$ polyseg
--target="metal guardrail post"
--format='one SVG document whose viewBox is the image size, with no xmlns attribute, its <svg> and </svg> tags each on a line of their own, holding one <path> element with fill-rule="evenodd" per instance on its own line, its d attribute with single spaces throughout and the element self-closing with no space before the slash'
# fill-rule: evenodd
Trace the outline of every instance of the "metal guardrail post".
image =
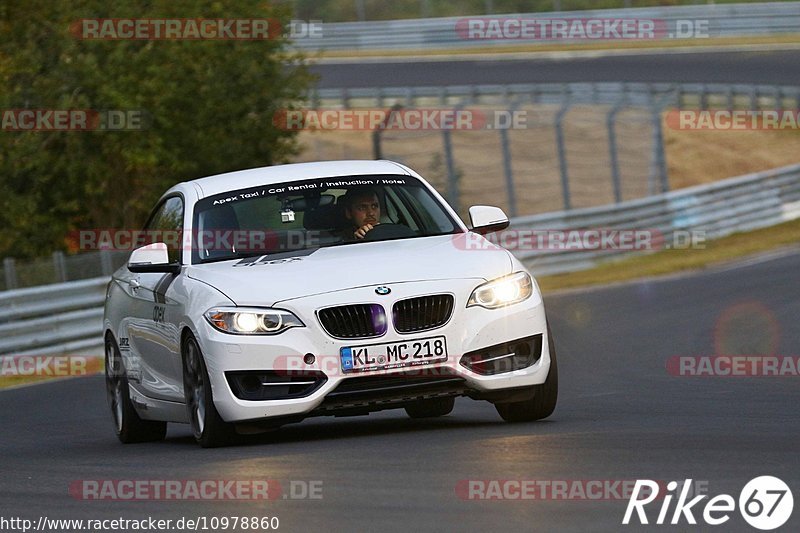
<svg viewBox="0 0 800 533">
<path fill-rule="evenodd" d="M 442 130 L 445 159 L 447 170 L 447 181 L 448 201 L 456 212 L 460 211 L 460 205 L 458 179 L 454 166 L 452 143 L 450 131 L 446 128 Z"/>
<path fill-rule="evenodd" d="M 381 123 L 372 133 L 373 151 L 373 156 L 375 160 L 379 160 L 383 159 L 382 146 L 382 134 L 386 127 L 391 121 L 393 114 L 403 109 L 403 104 L 395 103 L 390 109 L 385 122 Z"/>
<path fill-rule="evenodd" d="M 780 89 L 782 92 L 782 101 L 784 101 L 785 109 L 796 109 L 800 108 L 800 92 L 795 87 L 794 90 L 785 87 L 781 87 Z M 787 99 L 790 102 L 786 102 Z"/>
<path fill-rule="evenodd" d="M 342 95 L 341 99 L 343 106 L 344 109 L 349 109 L 351 108 L 350 103 L 350 94 L 348 89 L 343 87 L 342 91 Z"/>
<path fill-rule="evenodd" d="M 555 130 L 561 180 L 561 184 L 564 210 L 571 210 L 571 199 L 568 172 L 563 129 L 563 121 L 564 117 L 569 110 L 572 104 L 567 99 L 557 113 L 555 120 Z"/>
<path fill-rule="evenodd" d="M 358 20 L 362 22 L 366 21 L 366 10 L 364 0 L 355 0 L 357 16 Z"/>
<path fill-rule="evenodd" d="M 519 105 L 515 102 L 510 109 L 510 118 L 511 122 L 503 127 L 498 127 L 500 136 L 503 161 L 503 166 L 507 192 L 508 206 L 511 218 L 517 216 L 516 194 L 512 166 L 512 161 L 508 131 L 509 127 L 513 124 L 515 114 Z"/>
<path fill-rule="evenodd" d="M 616 139 L 615 122 L 617 113 L 622 109 L 624 103 L 620 102 L 613 106 L 607 115 L 607 127 L 609 143 L 609 150 L 611 173 L 613 191 L 614 195 L 615 203 L 619 203 L 622 201 L 621 182 L 618 158 L 618 152 Z"/>
<path fill-rule="evenodd" d="M 113 266 L 111 254 L 109 250 L 104 249 L 99 252 L 99 256 L 101 265 L 101 271 L 104 276 L 111 276 L 113 273 Z"/>
<path fill-rule="evenodd" d="M 14 289 L 18 287 L 17 274 L 16 276 L 15 260 L 12 258 L 4 258 L 3 263 L 4 272 L 6 289 Z"/>
<path fill-rule="evenodd" d="M 53 263 L 55 275 L 55 282 L 58 283 L 67 282 L 66 266 L 63 252 L 59 251 L 52 252 Z"/>
<path fill-rule="evenodd" d="M 661 105 L 657 103 L 653 103 L 651 109 L 653 125 L 653 171 L 652 175 L 657 175 L 659 180 L 660 190 L 659 192 L 664 193 L 669 191 L 669 186 L 664 145 L 662 119 L 661 114 L 662 109 Z"/>
<path fill-rule="evenodd" d="M 447 171 L 447 200 L 456 212 L 460 212 L 460 194 L 458 180 L 458 175 L 455 168 L 453 153 L 451 134 L 450 129 L 444 128 L 442 130 L 444 153 L 445 151 L 445 160 Z M 440 106 L 445 107 L 447 103 L 447 94 L 444 88 L 440 93 Z M 462 109 L 462 104 L 458 104 L 453 108 L 456 113 Z"/>
<path fill-rule="evenodd" d="M 373 160 L 382 160 L 383 158 L 381 142 L 381 129 L 377 129 L 372 132 L 372 138 Z"/>
<path fill-rule="evenodd" d="M 774 106 L 773 104 L 772 109 L 782 110 L 786 108 L 783 107 L 783 101 L 782 101 L 780 88 L 776 86 L 772 87 L 774 102 Z"/>
<path fill-rule="evenodd" d="M 656 123 L 657 120 L 655 111 L 651 108 L 651 123 L 652 121 L 651 140 L 652 146 L 648 168 L 647 189 L 647 195 L 652 196 L 657 193 L 656 180 L 656 176 L 658 172 L 659 147 L 658 130 Z"/>
</svg>

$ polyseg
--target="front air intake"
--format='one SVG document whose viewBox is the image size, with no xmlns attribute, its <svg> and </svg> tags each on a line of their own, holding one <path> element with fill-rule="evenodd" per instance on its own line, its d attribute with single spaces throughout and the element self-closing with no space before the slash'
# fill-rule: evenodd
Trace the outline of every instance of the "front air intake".
<svg viewBox="0 0 800 533">
<path fill-rule="evenodd" d="M 232 392 L 238 399 L 252 401 L 278 400 L 300 398 L 309 396 L 327 381 L 327 376 L 319 371 L 303 371 L 285 370 L 281 371 L 269 370 L 261 371 L 228 371 L 225 375 Z"/>
<path fill-rule="evenodd" d="M 461 359 L 460 364 L 466 368 L 480 375 L 492 375 L 505 373 L 529 367 L 540 359 L 542 350 L 542 333 L 534 336 L 519 339 L 466 353 Z"/>
</svg>

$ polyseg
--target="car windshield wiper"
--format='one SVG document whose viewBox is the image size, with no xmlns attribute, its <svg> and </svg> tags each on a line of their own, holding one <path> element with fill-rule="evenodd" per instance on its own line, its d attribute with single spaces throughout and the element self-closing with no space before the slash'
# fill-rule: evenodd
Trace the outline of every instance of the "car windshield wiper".
<svg viewBox="0 0 800 533">
<path fill-rule="evenodd" d="M 265 257 L 278 256 L 282 256 L 287 254 L 300 253 L 311 250 L 312 251 L 322 248 L 336 246 L 349 243 L 346 241 L 339 241 L 337 242 L 319 244 L 311 246 L 299 248 L 283 250 L 275 250 L 254 252 L 252 251 L 232 253 L 221 257 L 217 257 L 210 259 L 201 260 L 201 264 L 206 264 L 240 259 Z"/>
<path fill-rule="evenodd" d="M 282 251 L 258 252 L 253 252 L 250 251 L 246 252 L 240 252 L 228 254 L 224 256 L 216 257 L 209 259 L 201 259 L 201 264 L 206 264 L 226 261 L 249 258 L 254 257 L 260 257 L 266 255 L 271 255 L 276 253 L 280 253 Z"/>
</svg>

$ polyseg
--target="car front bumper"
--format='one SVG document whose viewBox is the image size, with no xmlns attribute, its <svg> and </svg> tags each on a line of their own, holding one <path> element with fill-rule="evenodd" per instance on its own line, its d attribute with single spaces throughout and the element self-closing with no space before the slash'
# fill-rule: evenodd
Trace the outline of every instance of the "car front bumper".
<svg viewBox="0 0 800 533">
<path fill-rule="evenodd" d="M 390 295 L 378 296 L 373 286 L 357 288 L 281 302 L 273 307 L 291 311 L 305 323 L 306 327 L 296 327 L 274 336 L 233 335 L 220 332 L 204 321 L 200 322 L 199 341 L 204 354 L 216 407 L 222 418 L 230 423 L 289 417 L 301 418 L 317 414 L 336 414 L 328 397 L 347 379 L 372 377 L 368 382 L 380 384 L 380 377 L 397 384 L 398 378 L 415 372 L 417 376 L 439 376 L 453 379 L 447 387 L 437 387 L 433 394 L 468 394 L 474 397 L 493 397 L 505 391 L 544 383 L 550 367 L 549 342 L 544 306 L 538 289 L 525 301 L 495 310 L 465 306 L 473 289 L 482 283 L 481 278 L 392 284 Z M 316 313 L 320 308 L 359 302 L 379 303 L 389 310 L 395 301 L 416 296 L 449 293 L 455 295 L 455 305 L 450 321 L 438 328 L 414 334 L 400 334 L 395 331 L 390 318 L 387 332 L 379 338 L 339 340 L 328 335 L 317 320 Z M 356 347 L 370 344 L 411 341 L 445 335 L 448 359 L 430 365 L 353 373 L 342 371 L 340 350 L 345 347 Z M 225 373 L 248 371 L 313 372 L 324 374 L 324 382 L 304 397 L 261 401 L 240 399 L 231 387 Z M 482 375 L 461 364 L 462 355 L 502 343 L 541 334 L 541 354 L 531 366 L 492 375 Z M 389 389 L 380 395 L 381 404 L 366 408 L 371 411 L 429 395 L 432 389 L 423 387 L 417 392 L 400 386 L 395 399 Z M 307 364 L 303 358 L 308 354 L 314 355 L 314 364 Z"/>
</svg>

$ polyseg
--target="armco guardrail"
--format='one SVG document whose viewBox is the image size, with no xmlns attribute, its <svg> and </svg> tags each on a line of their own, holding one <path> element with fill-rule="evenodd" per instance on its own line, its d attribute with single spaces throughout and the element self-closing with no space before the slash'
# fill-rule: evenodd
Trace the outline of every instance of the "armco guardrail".
<svg viewBox="0 0 800 533">
<path fill-rule="evenodd" d="M 652 230 L 664 236 L 667 242 L 677 231 L 702 231 L 710 239 L 741 231 L 765 227 L 800 217 L 800 164 L 781 168 L 613 205 L 514 218 L 511 225 L 511 231 L 529 231 L 599 229 L 629 229 Z M 9 291 L 0 294 L 0 304 L 4 317 L 16 317 L 13 321 L 0 324 L 0 355 L 62 352 L 92 348 L 102 345 L 102 323 L 104 292 L 108 277 Z M 622 250 L 513 250 L 538 276 L 590 268 L 603 261 L 633 252 Z"/>
<path fill-rule="evenodd" d="M 398 103 L 406 106 L 443 105 L 491 105 L 516 103 L 541 104 L 564 104 L 610 105 L 707 108 L 714 106 L 730 108 L 771 109 L 800 107 L 800 87 L 792 86 L 745 84 L 642 82 L 572 82 L 566 83 L 491 84 L 442 86 L 342 88 L 315 89 L 307 96 L 313 108 L 336 106 L 356 109 L 362 107 L 388 107 Z"/>
<path fill-rule="evenodd" d="M 341 50 L 364 51 L 389 50 L 415 50 L 443 48 L 459 48 L 467 51 L 471 48 L 526 43 L 547 43 L 553 40 L 465 39 L 462 32 L 457 31 L 456 26 L 462 19 L 475 18 L 509 19 L 513 18 L 544 19 L 644 19 L 663 21 L 668 29 L 675 31 L 678 21 L 707 21 L 708 37 L 737 37 L 796 33 L 800 27 L 800 2 L 771 2 L 763 3 L 680 6 L 520 14 L 505 14 L 501 15 L 335 23 L 321 23 L 320 37 L 296 39 L 293 44 L 299 50 Z M 570 39 L 560 39 L 561 43 Z"/>
<path fill-rule="evenodd" d="M 102 329 L 103 305 L 108 277 L 101 277 L 85 280 L 0 292 L 0 307 L 3 311 L 3 320 L 14 319 L 0 323 L 0 355 L 18 355 L 63 352 L 92 348 L 102 345 Z"/>
<path fill-rule="evenodd" d="M 514 218 L 512 229 L 516 231 L 529 231 L 603 229 L 649 230 L 651 234 L 663 236 L 664 244 L 674 243 L 677 232 L 700 231 L 708 239 L 718 238 L 732 233 L 765 227 L 800 218 L 800 164 L 679 190 L 613 205 Z M 516 251 L 516 255 L 537 275 L 554 274 L 591 268 L 599 263 L 630 252 L 625 250 L 609 248 L 586 250 L 574 249 L 533 249 Z"/>
</svg>

